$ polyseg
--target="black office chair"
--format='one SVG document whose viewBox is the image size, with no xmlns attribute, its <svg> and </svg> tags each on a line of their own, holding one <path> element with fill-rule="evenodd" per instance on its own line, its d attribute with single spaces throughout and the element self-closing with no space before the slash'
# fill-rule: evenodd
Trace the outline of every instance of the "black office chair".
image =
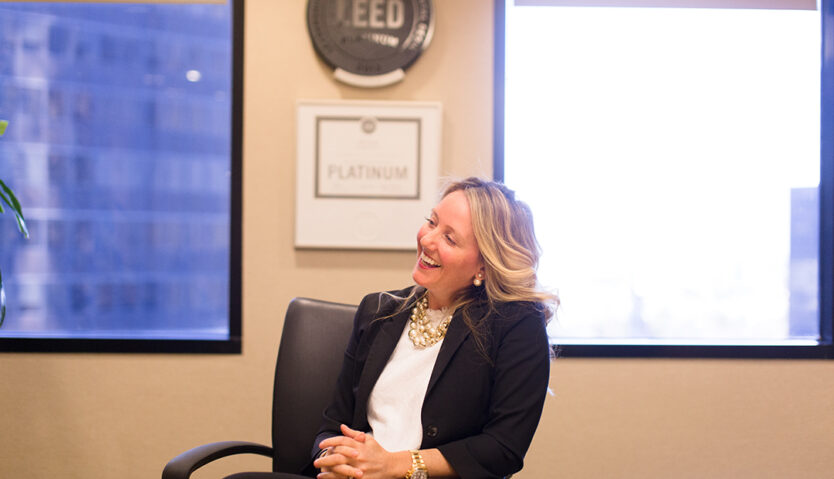
<svg viewBox="0 0 834 479">
<path fill-rule="evenodd" d="M 246 473 L 233 475 L 236 479 L 251 478 L 294 478 L 309 463 L 313 442 L 322 419 L 322 412 L 331 398 L 342 362 L 345 348 L 351 332 L 356 306 L 296 297 L 290 303 L 287 311 L 276 364 L 273 400 L 272 429 L 272 447 L 249 442 L 227 441 L 203 445 L 190 450 L 172 459 L 163 470 L 162 479 L 188 479 L 193 471 L 214 460 L 237 454 L 251 453 L 273 458 L 273 473 Z"/>
</svg>

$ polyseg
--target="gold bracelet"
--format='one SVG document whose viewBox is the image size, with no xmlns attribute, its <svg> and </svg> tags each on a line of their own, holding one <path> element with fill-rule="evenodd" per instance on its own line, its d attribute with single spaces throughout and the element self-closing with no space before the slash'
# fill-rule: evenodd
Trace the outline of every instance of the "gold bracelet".
<svg viewBox="0 0 834 479">
<path fill-rule="evenodd" d="M 417 450 L 412 450 L 410 451 L 412 458 L 412 465 L 411 469 L 407 472 L 404 479 L 428 479 L 429 477 L 427 468 L 419 451 Z"/>
</svg>

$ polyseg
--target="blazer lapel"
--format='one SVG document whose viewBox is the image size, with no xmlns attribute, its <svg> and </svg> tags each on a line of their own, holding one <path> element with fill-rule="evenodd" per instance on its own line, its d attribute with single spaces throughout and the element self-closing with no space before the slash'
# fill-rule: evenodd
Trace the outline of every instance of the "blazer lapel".
<svg viewBox="0 0 834 479">
<path fill-rule="evenodd" d="M 411 313 L 411 305 L 395 316 L 381 320 L 380 330 L 372 342 L 357 386 L 356 399 L 355 420 L 367 421 L 367 402 L 373 387 L 393 352 Z"/>
<path fill-rule="evenodd" d="M 428 395 L 448 365 L 455 353 L 471 332 L 469 328 L 464 322 L 460 311 L 456 311 L 442 344 L 432 372 L 426 395 Z M 473 316 L 478 317 L 482 312 L 482 307 L 475 307 L 472 312 Z"/>
</svg>

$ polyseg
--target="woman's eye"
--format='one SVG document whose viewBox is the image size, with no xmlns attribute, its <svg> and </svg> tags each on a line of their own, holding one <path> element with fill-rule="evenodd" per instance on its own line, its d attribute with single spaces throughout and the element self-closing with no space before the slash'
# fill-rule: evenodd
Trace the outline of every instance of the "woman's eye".
<svg viewBox="0 0 834 479">
<path fill-rule="evenodd" d="M 435 226 L 435 224 L 434 220 L 428 217 L 425 218 L 425 219 L 427 223 L 431 226 Z"/>
<path fill-rule="evenodd" d="M 456 245 L 456 243 L 453 238 L 449 235 L 448 234 L 444 236 L 446 240 L 450 245 Z"/>
</svg>

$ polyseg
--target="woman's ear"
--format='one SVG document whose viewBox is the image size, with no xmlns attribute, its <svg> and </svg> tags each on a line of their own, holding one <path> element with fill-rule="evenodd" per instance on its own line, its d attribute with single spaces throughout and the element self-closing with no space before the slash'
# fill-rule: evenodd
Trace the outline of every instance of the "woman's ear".
<svg viewBox="0 0 834 479">
<path fill-rule="evenodd" d="M 476 277 L 480 277 L 478 278 L 483 279 L 485 278 L 485 265 L 483 257 L 480 257 L 478 261 L 478 267 L 476 273 Z"/>
</svg>

